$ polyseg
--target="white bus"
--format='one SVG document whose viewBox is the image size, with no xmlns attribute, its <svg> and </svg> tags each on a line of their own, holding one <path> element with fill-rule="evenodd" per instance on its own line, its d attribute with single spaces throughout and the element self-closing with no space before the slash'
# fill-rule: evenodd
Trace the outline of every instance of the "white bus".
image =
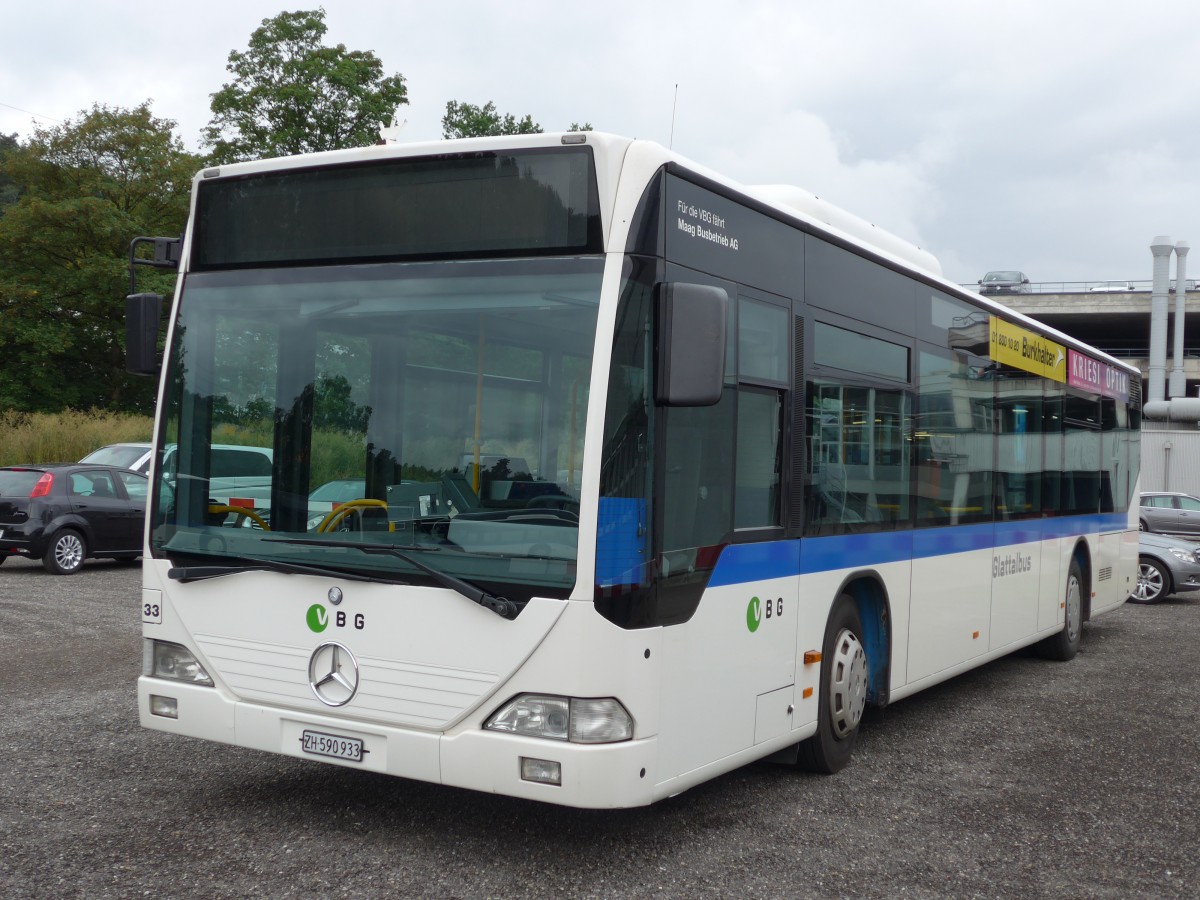
<svg viewBox="0 0 1200 900">
<path fill-rule="evenodd" d="M 848 764 L 865 705 L 885 705 L 1029 644 L 1056 660 L 1073 657 L 1088 618 L 1121 605 L 1136 585 L 1139 374 L 1121 363 L 945 280 L 929 255 L 791 189 L 742 187 L 652 143 L 589 132 L 376 147 L 223 166 L 197 175 L 167 337 L 155 446 L 178 445 L 170 475 L 158 477 L 145 546 L 140 721 L 146 727 L 358 769 L 578 807 L 645 805 L 767 756 L 829 774 Z M 210 490 L 209 448 L 219 442 L 272 448 L 270 491 L 247 508 Z"/>
</svg>

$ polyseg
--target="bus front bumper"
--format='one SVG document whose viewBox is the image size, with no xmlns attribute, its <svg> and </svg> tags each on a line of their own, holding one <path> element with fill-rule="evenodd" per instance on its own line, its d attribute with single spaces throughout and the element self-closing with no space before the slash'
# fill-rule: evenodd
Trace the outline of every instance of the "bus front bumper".
<svg viewBox="0 0 1200 900">
<path fill-rule="evenodd" d="M 142 727 L 326 763 L 446 785 L 581 808 L 622 808 L 647 805 L 655 799 L 654 789 L 657 742 L 655 737 L 610 744 L 585 745 L 486 731 L 478 727 L 461 727 L 449 732 L 425 732 L 268 707 L 227 699 L 215 688 L 143 676 L 138 681 L 139 716 Z M 342 759 L 304 748 L 314 746 L 314 735 L 321 744 L 362 750 L 358 759 Z M 557 763 L 560 784 L 540 783 L 521 776 L 531 770 L 554 770 Z M 152 698 L 160 698 L 154 708 L 174 708 L 174 717 L 152 712 Z"/>
</svg>

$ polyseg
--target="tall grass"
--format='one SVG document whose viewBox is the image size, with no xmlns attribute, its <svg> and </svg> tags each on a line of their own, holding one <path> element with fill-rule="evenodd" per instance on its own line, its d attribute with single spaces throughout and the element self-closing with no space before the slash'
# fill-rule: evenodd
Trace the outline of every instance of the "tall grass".
<svg viewBox="0 0 1200 900">
<path fill-rule="evenodd" d="M 99 411 L 50 413 L 26 413 L 7 410 L 0 412 L 0 465 L 11 465 L 77 461 L 102 445 L 124 442 L 149 442 L 153 431 L 152 417 Z M 348 434 L 320 429 L 313 436 L 311 485 L 315 487 L 334 479 L 362 477 L 365 463 L 365 437 L 360 434 Z M 212 436 L 215 443 L 273 447 L 272 426 L 268 421 L 240 427 L 224 424 L 217 425 Z"/>
<path fill-rule="evenodd" d="M 131 414 L 99 411 L 67 411 L 59 413 L 27 413 L 5 410 L 0 412 L 0 465 L 76 461 L 92 451 L 107 444 L 129 441 L 150 441 L 153 429 L 152 417 Z"/>
</svg>

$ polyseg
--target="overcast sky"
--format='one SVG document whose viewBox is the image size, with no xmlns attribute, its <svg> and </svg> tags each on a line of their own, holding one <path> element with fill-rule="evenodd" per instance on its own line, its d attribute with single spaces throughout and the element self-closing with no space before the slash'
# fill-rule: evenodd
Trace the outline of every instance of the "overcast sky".
<svg viewBox="0 0 1200 900">
<path fill-rule="evenodd" d="M 825 0 L 524 2 L 325 0 L 328 43 L 376 53 L 388 73 L 406 77 L 410 103 L 399 112 L 407 140 L 438 139 L 446 101 L 495 102 L 498 111 L 531 116 L 549 132 L 586 120 L 599 130 L 658 141 L 742 183 L 793 183 L 933 252 L 952 281 L 973 282 L 990 269 L 1021 268 L 1034 282 L 1151 278 L 1150 243 L 1157 234 L 1200 245 L 1200 3 L 1190 0 L 1112 5 L 1089 0 L 860 0 L 854 4 Z M 214 0 L 202 4 L 0 0 L 4 37 L 0 66 L 0 132 L 28 137 L 35 121 L 50 127 L 98 103 L 129 108 L 150 97 L 155 115 L 176 121 L 184 144 L 197 151 L 212 94 L 231 78 L 225 67 L 230 50 L 245 50 L 252 30 L 279 11 L 315 7 L 319 4 Z M 1189 257 L 1189 276 L 1200 276 L 1200 250 Z"/>
</svg>

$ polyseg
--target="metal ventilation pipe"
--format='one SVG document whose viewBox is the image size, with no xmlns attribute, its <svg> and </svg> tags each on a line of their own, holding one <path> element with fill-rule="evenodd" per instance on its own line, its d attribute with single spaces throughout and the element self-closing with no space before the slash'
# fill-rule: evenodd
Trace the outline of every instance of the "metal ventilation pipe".
<svg viewBox="0 0 1200 900">
<path fill-rule="evenodd" d="M 1187 288 L 1186 275 L 1186 259 L 1189 248 L 1188 242 L 1180 241 L 1175 244 L 1176 264 L 1176 276 L 1175 309 L 1173 342 L 1174 346 L 1173 363 L 1169 381 L 1169 396 L 1173 398 L 1186 396 L 1186 380 L 1184 370 L 1184 329 Z"/>
<path fill-rule="evenodd" d="M 1156 236 L 1150 248 L 1153 255 L 1153 271 L 1148 381 L 1147 401 L 1165 401 L 1166 357 L 1169 306 L 1168 302 L 1170 256 L 1174 249 L 1171 238 L 1166 236 Z"/>
</svg>

